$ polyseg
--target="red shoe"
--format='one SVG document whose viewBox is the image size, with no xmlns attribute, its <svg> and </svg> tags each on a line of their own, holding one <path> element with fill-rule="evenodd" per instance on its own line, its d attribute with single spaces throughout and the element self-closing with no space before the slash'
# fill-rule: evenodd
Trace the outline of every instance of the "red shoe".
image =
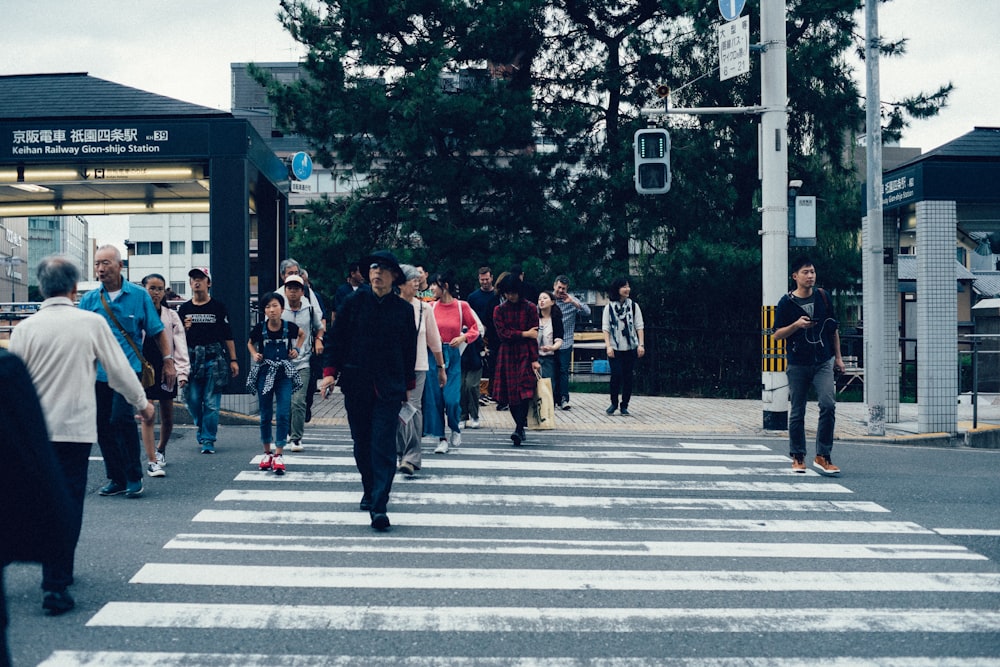
<svg viewBox="0 0 1000 667">
<path fill-rule="evenodd" d="M 263 471 L 272 469 L 272 463 L 273 459 L 272 454 L 269 452 L 264 455 L 259 464 L 259 469 Z"/>
<path fill-rule="evenodd" d="M 273 457 L 271 461 L 271 468 L 275 475 L 283 475 L 285 471 L 285 466 L 282 455 L 278 454 Z"/>
</svg>

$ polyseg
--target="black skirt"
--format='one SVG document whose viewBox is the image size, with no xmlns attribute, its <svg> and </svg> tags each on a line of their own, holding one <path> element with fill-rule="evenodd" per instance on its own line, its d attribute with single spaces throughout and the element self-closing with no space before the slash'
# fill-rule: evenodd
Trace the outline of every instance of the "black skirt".
<svg viewBox="0 0 1000 667">
<path fill-rule="evenodd" d="M 171 391 L 167 391 L 162 388 L 163 378 L 163 360 L 161 352 L 155 338 L 148 336 L 144 339 L 142 351 L 145 358 L 153 367 L 155 371 L 156 383 L 151 387 L 145 389 L 146 396 L 148 400 L 171 400 L 177 396 L 177 385 L 176 380 Z"/>
</svg>

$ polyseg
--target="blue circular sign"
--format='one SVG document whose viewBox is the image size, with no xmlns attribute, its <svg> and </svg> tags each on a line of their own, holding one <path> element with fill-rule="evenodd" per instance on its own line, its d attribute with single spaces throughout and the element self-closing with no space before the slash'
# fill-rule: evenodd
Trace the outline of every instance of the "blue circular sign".
<svg viewBox="0 0 1000 667">
<path fill-rule="evenodd" d="M 732 21 L 739 18 L 745 6 L 746 0 L 718 0 L 719 8 L 724 19 L 728 21 Z"/>
<path fill-rule="evenodd" d="M 292 174 L 296 180 L 302 181 L 307 179 L 311 176 L 313 169 L 313 165 L 311 157 L 305 152 L 299 152 L 293 155 L 291 162 L 291 166 Z"/>
</svg>

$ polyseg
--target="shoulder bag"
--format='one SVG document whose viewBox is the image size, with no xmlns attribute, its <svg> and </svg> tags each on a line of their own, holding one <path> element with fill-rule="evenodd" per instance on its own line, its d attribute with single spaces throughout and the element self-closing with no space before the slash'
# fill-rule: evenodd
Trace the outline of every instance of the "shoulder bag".
<svg viewBox="0 0 1000 667">
<path fill-rule="evenodd" d="M 109 316 L 112 322 L 117 326 L 136 355 L 141 365 L 142 370 L 141 381 L 143 388 L 150 388 L 156 384 L 155 368 L 144 358 L 139 349 L 128 333 L 118 321 L 106 299 L 104 292 L 102 290 L 101 295 L 102 304 Z"/>
</svg>

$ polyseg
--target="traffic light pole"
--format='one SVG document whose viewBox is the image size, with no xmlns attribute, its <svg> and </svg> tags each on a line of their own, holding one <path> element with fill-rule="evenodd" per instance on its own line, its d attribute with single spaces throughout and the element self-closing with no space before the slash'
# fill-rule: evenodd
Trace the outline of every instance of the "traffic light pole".
<svg viewBox="0 0 1000 667">
<path fill-rule="evenodd" d="M 787 106 L 786 13 L 785 0 L 761 0 L 761 106 L 746 107 L 642 109 L 641 114 L 649 116 L 672 114 L 700 115 L 717 114 L 759 114 L 761 118 L 758 152 L 762 192 L 762 226 L 760 232 L 762 239 L 762 386 L 763 428 L 770 430 L 787 430 L 789 396 L 782 344 L 772 338 L 774 307 L 786 291 L 788 283 L 788 203 Z"/>
<path fill-rule="evenodd" d="M 785 0 L 763 0 L 761 4 L 761 102 L 764 109 L 761 116 L 759 147 L 762 187 L 762 331 L 762 374 L 763 429 L 787 430 L 789 394 L 784 359 L 775 357 L 777 348 L 772 338 L 774 307 L 786 291 L 788 283 L 788 221 L 787 88 Z"/>
</svg>

